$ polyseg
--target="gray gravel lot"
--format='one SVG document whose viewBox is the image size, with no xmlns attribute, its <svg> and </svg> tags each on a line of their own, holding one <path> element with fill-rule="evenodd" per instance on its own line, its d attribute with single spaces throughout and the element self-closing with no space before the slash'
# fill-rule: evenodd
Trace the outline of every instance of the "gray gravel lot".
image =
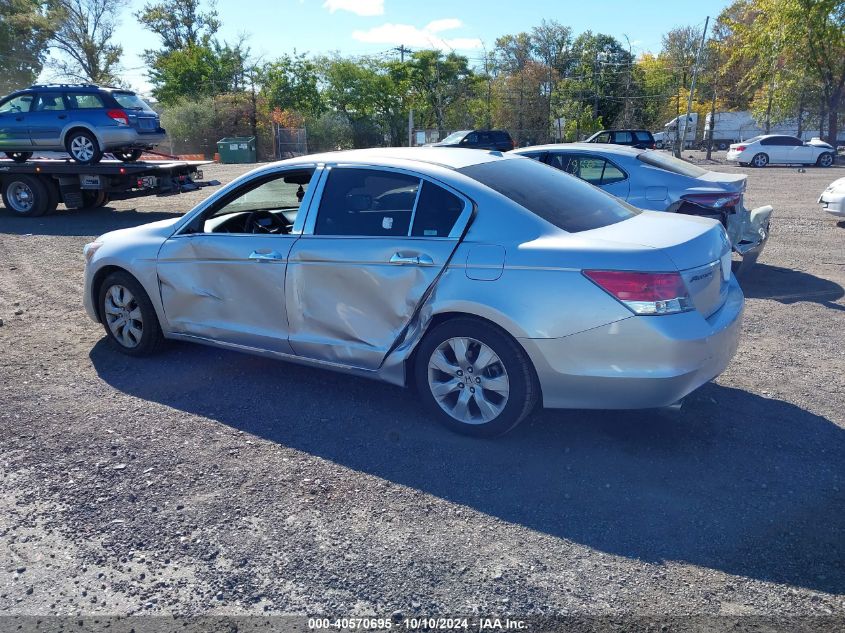
<svg viewBox="0 0 845 633">
<path fill-rule="evenodd" d="M 492 442 L 454 436 L 426 418 L 413 392 L 352 377 L 186 344 L 173 344 L 157 357 L 133 360 L 110 350 L 100 329 L 81 310 L 82 245 L 101 232 L 182 214 L 209 192 L 118 202 L 103 210 L 16 219 L 0 208 L 0 604 L 0 612 L 15 614 L 391 614 L 657 614 L 845 615 L 845 298 L 845 224 L 820 212 L 815 199 L 844 169 L 768 168 L 749 172 L 748 205 L 774 204 L 773 235 L 755 270 L 741 282 L 748 298 L 742 344 L 727 373 L 690 396 L 680 415 L 651 412 L 544 411 L 535 415 L 510 435 Z M 210 166 L 205 176 L 227 182 L 245 170 L 241 166 Z"/>
</svg>

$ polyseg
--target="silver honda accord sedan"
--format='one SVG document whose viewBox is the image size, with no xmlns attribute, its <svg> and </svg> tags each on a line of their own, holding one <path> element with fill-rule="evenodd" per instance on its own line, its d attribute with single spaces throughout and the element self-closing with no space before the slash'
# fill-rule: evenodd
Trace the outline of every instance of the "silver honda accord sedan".
<svg viewBox="0 0 845 633">
<path fill-rule="evenodd" d="M 516 426 L 537 404 L 553 408 L 625 409 L 670 406 L 723 371 L 737 349 L 744 298 L 731 269 L 731 251 L 723 226 L 711 219 L 639 210 L 564 172 L 530 159 L 491 151 L 432 148 L 392 148 L 311 155 L 262 166 L 224 187 L 183 217 L 107 233 L 85 247 L 85 307 L 118 350 L 134 356 L 152 353 L 166 339 L 200 342 L 416 387 L 429 412 L 454 430 L 478 436 L 498 435 Z"/>
</svg>

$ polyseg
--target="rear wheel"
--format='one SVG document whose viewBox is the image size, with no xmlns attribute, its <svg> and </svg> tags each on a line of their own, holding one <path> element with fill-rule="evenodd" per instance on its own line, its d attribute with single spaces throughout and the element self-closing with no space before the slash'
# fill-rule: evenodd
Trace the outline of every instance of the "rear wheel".
<svg viewBox="0 0 845 633">
<path fill-rule="evenodd" d="M 497 327 L 483 321 L 470 318 L 458 318 L 443 323 L 427 333 L 417 349 L 414 368 L 417 389 L 424 404 L 439 421 L 451 429 L 463 434 L 479 437 L 493 437 L 506 433 L 523 420 L 534 407 L 538 399 L 539 389 L 533 368 L 524 350 L 508 335 Z"/>
<path fill-rule="evenodd" d="M 109 200 L 108 194 L 102 190 L 84 190 L 82 193 L 83 204 L 81 209 L 93 209 L 105 206 Z"/>
<path fill-rule="evenodd" d="M 111 274 L 107 277 L 100 288 L 98 299 L 99 314 L 110 342 L 121 352 L 133 356 L 140 356 L 152 354 L 160 347 L 164 340 L 155 310 L 147 294 L 139 282 L 127 272 L 119 271 Z"/>
<path fill-rule="evenodd" d="M 769 162 L 769 158 L 767 154 L 763 153 L 758 153 L 752 158 L 751 164 L 755 167 L 761 168 L 766 166 Z"/>
<path fill-rule="evenodd" d="M 122 151 L 116 151 L 112 154 L 119 160 L 123 162 L 134 162 L 138 160 L 141 156 L 143 154 L 143 150 L 137 149 L 132 150 Z"/>
<path fill-rule="evenodd" d="M 728 144 L 724 142 L 719 142 L 717 146 L 719 151 L 720 150 L 723 151 L 728 149 Z"/>
<path fill-rule="evenodd" d="M 47 205 L 45 211 L 46 216 L 55 212 L 60 201 L 60 188 L 57 181 L 53 178 L 47 176 L 43 181 L 47 195 Z"/>
<path fill-rule="evenodd" d="M 68 135 L 66 141 L 66 150 L 76 162 L 83 164 L 94 164 L 99 163 L 102 158 L 102 151 L 96 138 L 89 131 L 79 129 L 71 131 Z"/>
<path fill-rule="evenodd" d="M 44 215 L 48 208 L 49 198 L 45 184 L 39 178 L 26 175 L 8 177 L 4 182 L 2 197 L 5 207 L 16 215 L 26 217 L 36 217 Z"/>
<path fill-rule="evenodd" d="M 31 152 L 5 152 L 5 155 L 10 159 L 17 163 L 24 163 L 34 154 Z"/>
<path fill-rule="evenodd" d="M 825 152 L 819 156 L 815 164 L 820 167 L 829 167 L 833 165 L 834 160 L 834 156 L 829 152 Z"/>
</svg>

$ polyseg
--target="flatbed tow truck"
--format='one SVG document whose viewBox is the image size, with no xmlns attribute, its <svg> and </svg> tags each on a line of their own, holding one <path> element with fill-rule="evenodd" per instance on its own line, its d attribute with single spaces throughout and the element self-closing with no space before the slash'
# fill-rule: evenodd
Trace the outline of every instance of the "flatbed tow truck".
<svg viewBox="0 0 845 633">
<path fill-rule="evenodd" d="M 91 165 L 84 165 L 68 159 L 57 158 L 34 158 L 22 163 L 0 158 L 0 188 L 4 205 L 14 216 L 37 217 L 54 212 L 60 201 L 70 209 L 91 209 L 105 206 L 109 201 L 153 195 L 161 196 L 193 191 L 203 187 L 220 185 L 219 181 L 203 181 L 201 167 L 212 162 L 204 161 L 171 159 L 130 162 L 107 160 Z"/>
</svg>

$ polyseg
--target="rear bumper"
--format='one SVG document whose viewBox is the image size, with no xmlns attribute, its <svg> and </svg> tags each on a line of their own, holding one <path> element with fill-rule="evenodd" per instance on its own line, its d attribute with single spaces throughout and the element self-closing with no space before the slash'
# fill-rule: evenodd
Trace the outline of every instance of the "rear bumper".
<svg viewBox="0 0 845 633">
<path fill-rule="evenodd" d="M 756 262 L 766 245 L 770 235 L 770 225 L 773 209 L 771 205 L 756 208 L 750 211 L 745 222 L 740 228 L 738 239 L 733 239 L 733 249 L 743 258 L 739 271 L 744 272 L 751 268 Z"/>
<path fill-rule="evenodd" d="M 155 147 L 161 143 L 166 139 L 166 135 L 163 130 L 149 133 L 140 133 L 132 127 L 110 127 L 98 129 L 103 145 L 103 149 L 107 151 L 114 149 L 132 148 L 145 149 Z"/>
<path fill-rule="evenodd" d="M 741 156 L 742 153 L 731 150 L 729 150 L 726 155 L 726 160 L 734 162 L 748 162 L 746 161 L 742 161 Z"/>
<path fill-rule="evenodd" d="M 732 276 L 726 302 L 719 311 L 707 318 L 696 312 L 664 316 L 632 317 L 581 333 L 557 339 L 519 339 L 534 363 L 542 389 L 544 406 L 551 408 L 622 409 L 648 408 L 666 406 L 674 403 L 724 371 L 737 350 L 741 327 L 744 299 L 736 279 Z"/>
</svg>

